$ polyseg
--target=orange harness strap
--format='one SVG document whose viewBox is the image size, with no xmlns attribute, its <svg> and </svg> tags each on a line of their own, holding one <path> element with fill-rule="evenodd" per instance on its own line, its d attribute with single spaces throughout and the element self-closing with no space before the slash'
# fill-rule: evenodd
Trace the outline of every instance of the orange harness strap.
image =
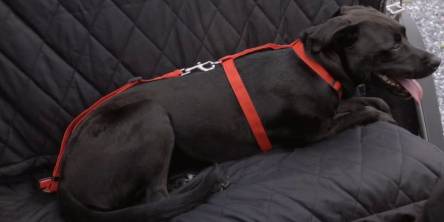
<svg viewBox="0 0 444 222">
<path fill-rule="evenodd" d="M 264 152 L 269 151 L 272 146 L 261 120 L 258 114 L 246 88 L 234 64 L 234 60 L 230 58 L 230 59 L 223 61 L 222 64 L 224 71 L 242 110 L 245 116 L 255 138 L 260 148 Z"/>
<path fill-rule="evenodd" d="M 341 95 L 341 83 L 337 81 L 319 64 L 305 53 L 303 43 L 299 40 L 296 41 L 288 45 L 281 45 L 270 43 L 253 48 L 248 49 L 235 54 L 226 56 L 221 59 L 220 60 L 230 84 L 250 127 L 258 145 L 263 152 L 267 152 L 271 149 L 272 145 L 261 120 L 255 108 L 253 101 L 252 101 L 235 65 L 234 60 L 242 56 L 259 51 L 272 49 L 273 50 L 287 48 L 292 48 L 299 58 L 308 66 L 328 84 L 338 92 L 339 98 Z"/>
<path fill-rule="evenodd" d="M 299 40 L 292 44 L 292 47 L 294 51 L 298 56 L 307 65 L 317 74 L 328 84 L 339 93 L 339 96 L 341 96 L 341 90 L 342 86 L 340 82 L 336 81 L 322 66 L 310 57 L 309 56 L 305 54 L 304 47 L 301 41 L 300 42 Z"/>
</svg>

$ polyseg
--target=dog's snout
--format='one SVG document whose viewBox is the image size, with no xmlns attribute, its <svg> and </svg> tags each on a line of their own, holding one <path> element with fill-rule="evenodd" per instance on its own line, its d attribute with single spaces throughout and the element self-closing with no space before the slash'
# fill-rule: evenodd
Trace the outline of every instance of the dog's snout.
<svg viewBox="0 0 444 222">
<path fill-rule="evenodd" d="M 440 65 L 441 61 L 441 59 L 439 57 L 435 56 L 433 56 L 429 64 L 434 68 L 436 68 Z"/>
<path fill-rule="evenodd" d="M 423 59 L 423 63 L 428 67 L 432 69 L 436 69 L 440 64 L 441 63 L 441 59 L 438 57 L 434 55 L 430 55 L 432 56 L 425 56 Z"/>
</svg>

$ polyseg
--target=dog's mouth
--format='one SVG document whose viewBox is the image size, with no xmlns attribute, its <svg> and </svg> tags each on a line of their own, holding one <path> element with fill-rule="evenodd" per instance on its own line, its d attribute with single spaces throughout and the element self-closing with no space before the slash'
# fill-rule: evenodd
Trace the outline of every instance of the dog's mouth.
<svg viewBox="0 0 444 222">
<path fill-rule="evenodd" d="M 397 79 L 391 78 L 385 75 L 379 74 L 378 77 L 384 84 L 396 94 L 404 96 L 409 95 L 419 104 L 421 100 L 423 95 L 423 90 L 421 86 L 416 80 L 412 79 Z"/>
</svg>

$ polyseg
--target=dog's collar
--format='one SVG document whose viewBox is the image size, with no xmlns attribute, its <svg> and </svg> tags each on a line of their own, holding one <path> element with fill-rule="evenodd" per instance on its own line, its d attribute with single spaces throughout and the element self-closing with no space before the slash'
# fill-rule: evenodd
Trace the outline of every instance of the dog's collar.
<svg viewBox="0 0 444 222">
<path fill-rule="evenodd" d="M 308 66 L 318 75 L 337 92 L 339 97 L 343 96 L 342 95 L 342 84 L 338 81 L 333 78 L 330 73 L 317 62 L 312 58 L 305 53 L 304 46 L 301 40 L 296 40 L 292 45 L 293 50 L 304 63 Z"/>
<path fill-rule="evenodd" d="M 214 69 L 214 64 L 221 63 L 224 69 L 226 75 L 250 127 L 255 138 L 260 148 L 264 152 L 269 151 L 272 146 L 265 129 L 252 101 L 235 65 L 234 60 L 242 56 L 252 53 L 264 50 L 277 49 L 292 48 L 299 58 L 328 84 L 341 96 L 341 84 L 337 81 L 320 65 L 314 60 L 305 54 L 303 43 L 299 40 L 287 45 L 281 45 L 270 43 L 257 47 L 245 50 L 235 54 L 223 57 L 216 63 L 212 64 Z M 126 84 L 101 98 L 77 116 L 68 126 L 64 133 L 56 163 L 51 177 L 45 178 L 40 180 L 40 189 L 45 192 L 52 193 L 58 191 L 59 180 L 61 172 L 61 164 L 67 143 L 71 135 L 78 125 L 92 112 L 100 106 L 115 96 L 122 93 L 140 83 L 146 83 L 158 80 L 178 77 L 189 74 L 182 69 L 174 71 L 152 79 L 145 79 L 137 78 L 130 81 Z M 203 69 L 203 64 L 200 65 L 202 71 L 208 71 L 212 69 Z"/>
</svg>

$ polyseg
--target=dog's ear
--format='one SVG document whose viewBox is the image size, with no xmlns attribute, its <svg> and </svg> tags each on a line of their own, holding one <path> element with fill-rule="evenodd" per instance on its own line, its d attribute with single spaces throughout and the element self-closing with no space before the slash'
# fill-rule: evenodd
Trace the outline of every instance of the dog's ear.
<svg viewBox="0 0 444 222">
<path fill-rule="evenodd" d="M 337 47 L 343 48 L 352 46 L 358 39 L 359 33 L 359 27 L 356 23 L 355 25 L 351 25 L 346 27 L 335 33 L 330 41 L 330 45 Z"/>
<path fill-rule="evenodd" d="M 306 46 L 312 53 L 318 53 L 326 47 L 335 44 L 344 47 L 350 46 L 352 44 L 357 40 L 358 36 L 359 29 L 358 25 L 354 23 L 349 19 L 347 15 L 343 15 L 341 16 L 335 17 L 322 24 L 315 26 L 309 28 L 302 33 L 302 40 Z"/>
</svg>

